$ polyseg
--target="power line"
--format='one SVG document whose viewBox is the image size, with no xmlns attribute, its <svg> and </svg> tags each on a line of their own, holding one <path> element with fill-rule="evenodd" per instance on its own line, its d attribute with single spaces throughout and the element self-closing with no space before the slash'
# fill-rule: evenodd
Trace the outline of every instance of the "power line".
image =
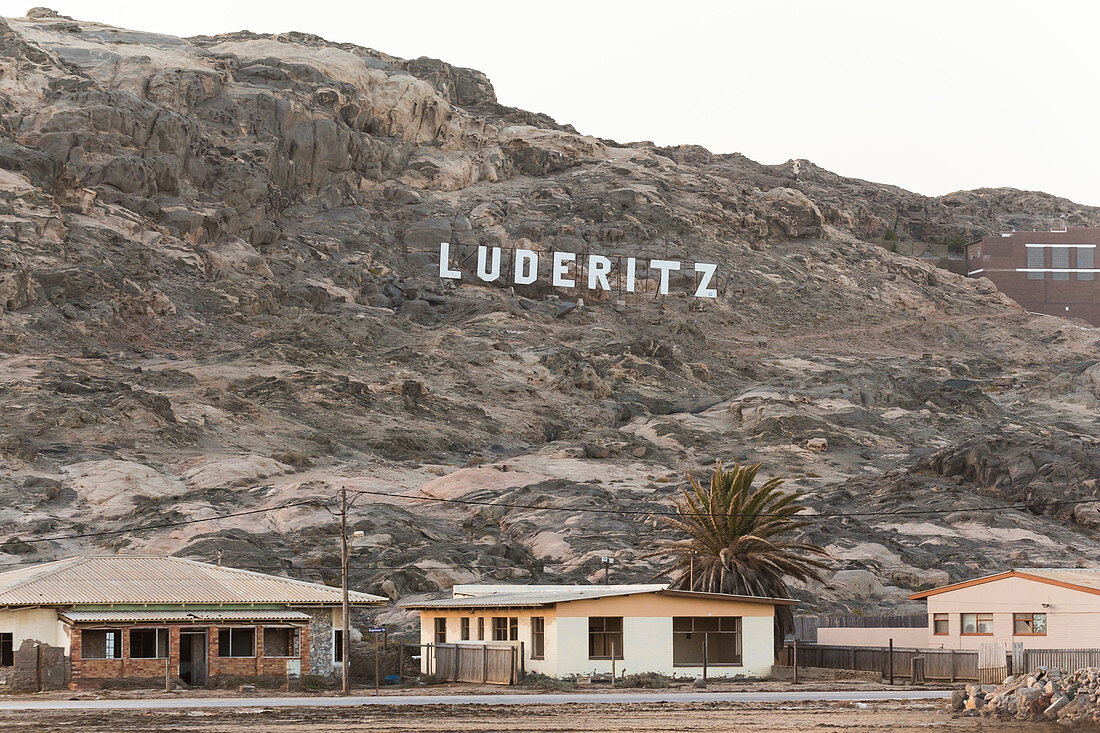
<svg viewBox="0 0 1100 733">
<path fill-rule="evenodd" d="M 156 529 L 172 528 L 210 521 L 216 521 L 225 519 L 274 511 L 301 506 L 323 506 L 323 502 L 315 499 L 311 499 L 258 509 L 236 512 L 215 516 L 144 525 L 129 528 L 44 537 L 24 539 L 17 537 L 18 541 L 25 544 L 31 544 L 64 540 L 102 537 Z"/>
<path fill-rule="evenodd" d="M 417 560 L 404 565 L 364 565 L 352 562 L 352 570 L 387 570 L 394 571 L 401 570 L 422 571 L 457 569 L 486 570 L 534 570 L 536 566 L 562 566 L 572 564 L 582 565 L 600 563 L 600 558 L 590 558 L 585 560 L 565 561 L 551 561 L 531 560 L 517 561 L 525 564 L 499 565 L 492 565 L 469 563 L 450 563 L 443 567 L 422 568 L 414 564 Z M 304 572 L 319 571 L 341 571 L 340 565 L 310 565 L 302 566 L 269 564 L 265 565 L 243 564 L 232 564 L 224 567 L 248 570 L 278 570 Z M 56 560 L 30 560 L 23 562 L 0 563 L 0 568 L 21 567 L 58 561 Z M 633 561 L 642 562 L 636 557 Z"/>
<path fill-rule="evenodd" d="M 647 510 L 605 509 L 585 507 L 551 507 L 528 504 L 502 503 L 476 500 L 443 498 L 427 496 L 412 496 L 365 490 L 356 490 L 351 493 L 403 499 L 411 501 L 424 501 L 490 507 L 578 513 L 616 514 L 634 516 L 709 517 L 707 516 L 725 517 L 725 514 L 694 513 L 688 512 Z M 1018 504 L 998 507 L 975 507 L 944 509 L 887 510 L 860 512 L 837 512 L 814 514 L 796 514 L 791 516 L 801 521 L 836 518 L 854 517 L 895 516 L 985 512 L 1029 509 L 1035 504 Z M 1050 504 L 1069 506 L 1100 502 L 1100 498 L 1079 500 L 1050 502 Z M 753 516 L 769 517 L 784 516 L 777 513 L 753 513 Z"/>
<path fill-rule="evenodd" d="M 366 490 L 353 490 L 355 494 L 407 500 L 496 508 L 576 513 L 613 514 L 625 516 L 658 516 L 681 517 L 726 516 L 674 511 L 614 509 L 606 509 L 587 507 L 551 507 L 527 504 L 496 502 L 468 499 L 454 499 L 426 496 L 411 496 Z M 139 532 L 156 529 L 165 529 L 270 512 L 302 506 L 326 507 L 327 503 L 317 499 L 311 499 L 268 507 L 199 518 L 150 524 L 126 528 L 40 537 L 23 538 L 15 536 L 22 544 L 34 544 L 75 539 L 91 539 Z M 1016 504 L 997 507 L 974 507 L 943 509 L 887 510 L 859 512 L 838 512 L 790 515 L 800 521 L 841 518 L 917 516 L 963 513 L 997 512 L 1009 510 L 1029 510 L 1035 504 Z M 1071 506 L 1100 503 L 1100 498 L 1049 502 L 1047 506 Z M 763 512 L 753 516 L 774 517 L 783 515 Z"/>
</svg>

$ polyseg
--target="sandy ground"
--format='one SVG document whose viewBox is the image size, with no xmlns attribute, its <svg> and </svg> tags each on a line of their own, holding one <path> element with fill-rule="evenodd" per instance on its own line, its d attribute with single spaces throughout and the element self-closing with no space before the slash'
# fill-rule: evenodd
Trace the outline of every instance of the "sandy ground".
<svg viewBox="0 0 1100 733">
<path fill-rule="evenodd" d="M 691 692 L 695 690 L 691 680 L 677 680 L 666 688 L 633 688 L 603 684 L 579 685 L 558 690 L 519 686 L 487 685 L 464 683 L 449 683 L 420 686 L 412 684 L 403 687 L 385 686 L 378 691 L 384 695 L 499 695 L 504 694 L 527 695 L 545 695 L 560 692 L 598 694 L 638 692 Z M 706 688 L 706 692 L 796 692 L 841 691 L 848 692 L 947 689 L 926 686 L 892 685 L 860 679 L 850 680 L 810 680 L 796 684 L 781 680 L 734 680 L 712 679 Z M 235 689 L 207 689 L 199 688 L 167 693 L 160 689 L 141 688 L 137 689 L 93 689 L 77 691 L 62 689 L 30 694 L 0 694 L 0 702 L 17 702 L 21 700 L 170 699 L 215 697 L 220 698 L 242 695 Z M 337 689 L 316 691 L 302 690 L 287 692 L 280 688 L 259 688 L 257 692 L 245 696 L 314 696 L 323 697 L 340 695 Z M 374 686 L 357 684 L 353 688 L 352 695 L 372 695 L 375 691 Z"/>
<path fill-rule="evenodd" d="M 724 703 L 679 704 L 551 705 L 520 709 L 510 706 L 439 705 L 415 710 L 397 706 L 332 709 L 311 708 L 227 710 L 0 713 L 0 729 L 52 733 L 122 733 L 133 731 L 228 733 L 320 733 L 430 731 L 536 733 L 579 731 L 627 731 L 641 733 L 684 731 L 750 731 L 756 733 L 825 730 L 872 732 L 877 731 L 978 730 L 1017 731 L 1050 730 L 1027 724 L 995 724 L 983 719 L 951 717 L 946 702 L 899 701 L 875 703 L 830 702 L 754 704 Z"/>
</svg>

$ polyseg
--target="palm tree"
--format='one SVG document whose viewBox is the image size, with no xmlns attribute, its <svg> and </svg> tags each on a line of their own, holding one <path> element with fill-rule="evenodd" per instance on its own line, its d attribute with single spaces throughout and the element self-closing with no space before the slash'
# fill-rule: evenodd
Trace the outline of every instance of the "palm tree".
<svg viewBox="0 0 1100 733">
<path fill-rule="evenodd" d="M 788 597 L 787 579 L 822 581 L 821 571 L 827 568 L 827 553 L 821 547 L 793 538 L 793 533 L 809 523 L 795 517 L 804 507 L 798 504 L 799 494 L 780 491 L 783 478 L 774 477 L 755 489 L 752 485 L 761 465 L 734 466 L 725 471 L 719 461 L 707 487 L 700 486 L 689 474 L 689 486 L 682 489 L 682 497 L 674 500 L 676 516 L 659 516 L 660 523 L 685 535 L 685 539 L 661 541 L 651 556 L 672 556 L 674 563 L 659 574 L 671 578 L 671 587 L 682 590 L 775 597 Z M 775 643 L 778 651 L 787 634 L 793 631 L 793 613 L 790 606 L 775 606 Z"/>
</svg>

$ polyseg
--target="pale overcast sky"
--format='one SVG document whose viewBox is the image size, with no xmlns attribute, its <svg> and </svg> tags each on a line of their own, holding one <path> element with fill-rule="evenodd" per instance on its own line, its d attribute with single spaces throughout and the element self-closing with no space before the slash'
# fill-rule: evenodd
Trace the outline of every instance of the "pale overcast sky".
<svg viewBox="0 0 1100 733">
<path fill-rule="evenodd" d="M 331 0 L 142 2 L 111 0 L 44 0 L 49 7 L 74 18 L 183 36 L 249 29 L 257 32 L 308 31 L 331 40 L 351 42 L 403 57 L 431 56 L 487 72 L 502 103 L 548 114 L 586 133 L 623 141 L 652 140 L 660 144 L 697 143 L 717 152 L 739 152 L 766 164 L 802 157 L 841 174 L 899 185 L 929 195 L 982 186 L 1008 186 L 1047 192 L 1100 206 L 1100 42 L 1100 2 L 1055 2 L 773 0 L 754 2 L 550 2 L 336 2 Z M 33 2 L 0 0 L 0 15 L 22 16 Z"/>
</svg>

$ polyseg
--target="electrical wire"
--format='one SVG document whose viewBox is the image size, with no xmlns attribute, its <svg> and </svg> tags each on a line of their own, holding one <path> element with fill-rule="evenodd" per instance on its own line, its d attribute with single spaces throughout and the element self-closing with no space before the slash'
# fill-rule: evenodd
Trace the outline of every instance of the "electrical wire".
<svg viewBox="0 0 1100 733">
<path fill-rule="evenodd" d="M 426 496 L 410 496 L 370 490 L 349 490 L 351 494 L 399 499 L 416 502 L 432 502 L 481 507 L 576 513 L 611 514 L 626 516 L 665 516 L 676 517 L 711 516 L 675 511 L 615 509 L 584 507 L 556 507 L 466 499 L 455 499 Z M 270 512 L 303 506 L 321 507 L 331 511 L 329 503 L 315 498 L 275 506 L 235 512 L 214 516 L 142 525 L 134 527 L 42 537 L 18 538 L 19 543 L 32 544 L 77 539 L 89 539 L 133 533 L 156 529 L 165 529 Z M 997 507 L 974 507 L 943 509 L 888 510 L 856 512 L 836 512 L 790 515 L 800 521 L 857 517 L 885 517 L 939 515 L 958 513 L 972 514 L 980 512 L 1021 511 L 1030 509 L 1034 504 L 1016 504 Z M 1048 502 L 1047 506 L 1073 506 L 1100 502 L 1099 498 Z M 754 516 L 784 516 L 776 513 L 759 513 Z"/>
<path fill-rule="evenodd" d="M 669 516 L 676 517 L 709 516 L 709 514 L 672 511 L 613 509 L 605 509 L 585 507 L 550 507 L 527 504 L 501 503 L 487 501 L 420 496 L 412 496 L 365 490 L 349 490 L 349 493 L 404 499 L 411 501 L 425 501 L 477 506 L 581 513 L 615 514 L 631 516 Z M 834 512 L 814 514 L 796 514 L 791 516 L 801 521 L 851 517 L 895 516 L 964 513 L 1029 509 L 1036 504 L 1016 504 L 997 507 L 975 507 L 944 509 L 889 510 L 857 512 Z M 1049 502 L 1053 504 L 1069 506 L 1093 503 L 1100 503 L 1100 498 L 1079 500 Z M 762 512 L 752 516 L 772 517 L 787 515 Z"/>
</svg>

